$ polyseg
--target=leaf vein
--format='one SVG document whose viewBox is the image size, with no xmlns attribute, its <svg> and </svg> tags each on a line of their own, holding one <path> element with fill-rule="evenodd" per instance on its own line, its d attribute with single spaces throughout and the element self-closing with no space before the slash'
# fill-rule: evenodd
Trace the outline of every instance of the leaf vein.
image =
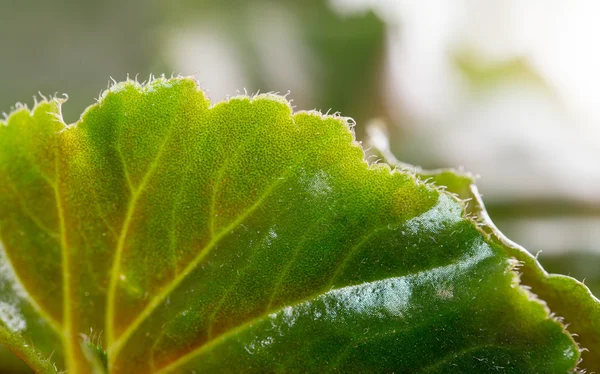
<svg viewBox="0 0 600 374">
<path fill-rule="evenodd" d="M 267 311 L 260 315 L 251 319 L 208 341 L 191 351 L 181 356 L 176 360 L 171 362 L 156 372 L 156 374 L 164 374 L 172 371 L 194 358 L 214 348 L 228 339 L 245 331 L 257 323 L 259 323 L 273 315 L 279 313 L 285 309 L 291 307 L 293 308 L 305 303 L 309 302 L 332 291 L 331 289 L 308 296 L 293 303 L 283 306 L 278 307 L 271 311 Z M 409 273 L 396 277 L 385 278 L 384 280 L 400 278 L 413 277 L 443 266 L 437 266 L 432 268 L 424 269 Z M 462 260 L 457 260 L 454 264 L 459 264 Z M 350 287 L 352 286 L 344 286 L 339 288 Z"/>
<path fill-rule="evenodd" d="M 119 351 L 143 321 L 147 319 L 166 297 L 183 281 L 226 235 L 238 226 L 257 209 L 258 209 L 270 195 L 282 182 L 287 174 L 294 168 L 290 167 L 273 182 L 252 206 L 240 214 L 237 218 L 210 241 L 186 267 L 181 273 L 162 289 L 160 293 L 153 297 L 147 305 L 134 321 L 126 328 L 119 338 L 110 345 L 108 349 L 111 356 L 115 359 Z"/>
<path fill-rule="evenodd" d="M 318 225 L 321 221 L 321 219 L 316 221 L 311 225 L 310 229 L 305 232 L 305 234 L 294 249 L 292 257 L 286 264 L 279 275 L 276 281 L 270 296 L 266 309 L 267 311 L 271 308 L 276 295 L 281 287 L 286 275 L 288 274 L 298 256 L 303 245 L 310 237 L 308 234 L 312 232 Z"/>
<path fill-rule="evenodd" d="M 137 203 L 148 182 L 156 169 L 167 145 L 171 137 L 176 126 L 175 124 L 171 124 L 169 131 L 159 148 L 157 154 L 151 162 L 138 187 L 133 191 L 128 204 L 126 215 L 118 240 L 110 276 L 109 290 L 107 294 L 107 310 L 106 314 L 105 327 L 107 331 L 107 338 L 109 346 L 115 340 L 114 333 L 114 319 L 115 311 L 116 293 L 119 276 L 121 269 L 121 265 L 122 253 L 124 249 L 125 243 L 134 214 L 137 207 Z"/>
<path fill-rule="evenodd" d="M 53 185 L 55 201 L 59 219 L 60 242 L 62 259 L 63 291 L 63 321 L 62 325 L 63 331 L 62 337 L 66 352 L 66 356 L 67 368 L 75 369 L 75 359 L 74 342 L 72 338 L 72 320 L 71 309 L 72 305 L 71 294 L 71 283 L 70 260 L 65 221 L 64 209 L 60 189 L 59 181 L 60 177 L 59 158 L 59 151 L 56 147 L 55 158 L 55 181 Z"/>
</svg>

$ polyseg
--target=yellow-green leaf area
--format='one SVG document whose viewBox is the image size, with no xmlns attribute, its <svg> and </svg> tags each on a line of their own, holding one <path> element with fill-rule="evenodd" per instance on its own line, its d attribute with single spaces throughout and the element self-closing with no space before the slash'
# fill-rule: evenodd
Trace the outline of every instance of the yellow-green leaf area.
<svg viewBox="0 0 600 374">
<path fill-rule="evenodd" d="M 2 266 L 10 270 L 0 290 L 0 301 L 18 311 L 19 330 L 0 310 L 0 317 L 10 336 L 34 343 L 36 354 L 53 359 L 59 369 L 75 374 L 106 370 L 112 373 L 266 372 L 402 372 L 459 373 L 504 372 L 568 373 L 576 367 L 580 350 L 562 323 L 553 318 L 545 305 L 519 286 L 513 259 L 466 216 L 462 202 L 411 175 L 382 164 L 368 164 L 346 118 L 311 112 L 293 112 L 285 98 L 275 95 L 241 96 L 213 105 L 191 78 L 157 79 L 143 85 L 130 81 L 114 85 L 72 125 L 62 123 L 60 100 L 44 100 L 32 110 L 19 109 L 0 128 L 0 238 L 3 249 Z M 19 344 L 6 338 L 0 341 L 19 355 Z"/>
</svg>

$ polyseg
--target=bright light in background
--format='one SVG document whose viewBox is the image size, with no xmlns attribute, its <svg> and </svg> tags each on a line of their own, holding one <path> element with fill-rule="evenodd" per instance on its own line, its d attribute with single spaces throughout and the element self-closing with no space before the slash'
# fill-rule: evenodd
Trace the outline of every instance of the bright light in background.
<svg viewBox="0 0 600 374">
<path fill-rule="evenodd" d="M 418 1 L 404 0 L 372 1 L 366 0 L 331 0 L 331 4 L 343 14 L 372 9 L 388 23 L 387 64 L 388 69 L 387 92 L 388 107 L 396 124 L 400 124 L 416 138 L 436 139 L 428 152 L 447 166 L 459 164 L 483 176 L 480 184 L 488 199 L 504 199 L 546 197 L 562 197 L 600 201 L 600 169 L 595 165 L 600 156 L 600 50 L 595 46 L 600 24 L 596 19 L 600 12 L 600 3 L 591 1 L 525 0 L 455 1 L 433 0 Z M 490 69 L 520 60 L 539 80 L 524 80 L 519 76 L 506 78 L 484 87 L 478 87 L 459 67 L 455 58 L 462 53 L 471 56 L 475 63 Z"/>
<path fill-rule="evenodd" d="M 176 29 L 165 31 L 165 59 L 176 70 L 176 74 L 195 76 L 200 86 L 206 91 L 213 101 L 223 100 L 227 96 L 244 89 L 247 85 L 249 80 L 242 69 L 242 62 L 243 56 L 239 56 L 231 40 L 226 37 L 225 30 L 216 24 L 205 23 L 201 25 L 183 25 Z"/>
<path fill-rule="evenodd" d="M 404 154 L 414 154 L 415 161 L 426 160 L 439 166 L 459 166 L 483 176 L 478 182 L 487 202 L 495 203 L 538 200 L 579 201 L 583 204 L 600 204 L 600 48 L 596 45 L 600 31 L 600 2 L 589 0 L 465 0 L 459 1 L 431 0 L 329 0 L 341 15 L 373 10 L 387 23 L 386 88 L 387 107 L 393 123 L 402 127 L 404 140 L 400 145 Z M 516 237 L 531 248 L 599 250 L 600 228 L 598 220 L 546 219 L 528 220 L 522 229 L 513 231 Z M 471 76 L 457 60 L 466 55 L 471 69 L 478 70 L 480 75 Z M 500 78 L 487 81 L 481 77 L 488 71 L 490 75 L 504 68 L 506 72 Z"/>
<path fill-rule="evenodd" d="M 531 19 L 552 9 L 552 17 L 541 25 L 538 35 L 540 41 L 539 45 L 533 45 L 529 59 L 533 65 L 547 80 L 561 97 L 573 108 L 574 112 L 584 119 L 594 122 L 595 133 L 600 136 L 600 127 L 598 122 L 600 118 L 600 50 L 598 46 L 598 35 L 600 35 L 600 23 L 597 19 L 600 15 L 600 2 L 590 0 L 570 1 L 560 1 L 554 0 L 550 9 L 547 1 L 537 0 L 535 8 L 531 7 L 528 14 L 523 14 L 522 24 L 525 29 Z"/>
</svg>

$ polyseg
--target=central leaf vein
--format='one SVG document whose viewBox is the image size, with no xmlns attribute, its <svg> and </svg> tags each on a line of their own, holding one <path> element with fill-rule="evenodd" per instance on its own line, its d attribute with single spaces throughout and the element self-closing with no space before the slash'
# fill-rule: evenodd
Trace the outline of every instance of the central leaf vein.
<svg viewBox="0 0 600 374">
<path fill-rule="evenodd" d="M 180 367 L 191 360 L 213 349 L 217 346 L 253 327 L 256 324 L 261 322 L 274 315 L 279 313 L 288 308 L 294 308 L 323 296 L 330 292 L 340 290 L 346 287 L 353 287 L 353 285 L 347 285 L 334 289 L 328 289 L 324 288 L 319 291 L 293 303 L 277 307 L 272 310 L 268 310 L 260 315 L 249 320 L 211 339 L 189 352 L 181 356 L 177 359 L 169 363 L 161 369 L 156 372 L 156 374 L 164 374 L 172 371 Z M 459 260 L 450 264 L 442 266 L 435 266 L 431 268 L 423 269 L 405 274 L 397 277 L 389 278 L 385 278 L 386 280 L 404 278 L 415 277 L 432 270 L 446 266 L 459 265 L 463 262 L 468 263 L 472 258 Z"/>
</svg>

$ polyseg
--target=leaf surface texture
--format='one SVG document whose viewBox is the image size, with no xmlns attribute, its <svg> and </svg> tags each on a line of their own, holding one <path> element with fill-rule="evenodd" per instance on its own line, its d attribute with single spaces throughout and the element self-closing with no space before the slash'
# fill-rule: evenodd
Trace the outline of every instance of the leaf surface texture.
<svg viewBox="0 0 600 374">
<path fill-rule="evenodd" d="M 513 256 L 500 241 L 494 240 L 465 213 L 464 203 L 432 184 L 421 182 L 412 174 L 391 169 L 385 164 L 368 164 L 346 118 L 311 112 L 293 112 L 285 98 L 275 95 L 237 97 L 213 106 L 191 78 L 156 79 L 144 85 L 129 81 L 113 85 L 96 104 L 88 108 L 78 123 L 68 126 L 61 121 L 61 99 L 44 100 L 31 111 L 24 108 L 13 112 L 0 130 L 0 238 L 2 245 L 0 295 L 0 341 L 17 353 L 28 341 L 36 352 L 21 354 L 36 371 L 49 372 L 34 362 L 33 357 L 49 357 L 59 369 L 75 373 L 107 370 L 112 373 L 247 372 L 317 372 L 330 371 L 462 373 L 499 372 L 565 373 L 574 369 L 580 356 L 577 344 L 544 304 L 519 285 Z"/>
</svg>

